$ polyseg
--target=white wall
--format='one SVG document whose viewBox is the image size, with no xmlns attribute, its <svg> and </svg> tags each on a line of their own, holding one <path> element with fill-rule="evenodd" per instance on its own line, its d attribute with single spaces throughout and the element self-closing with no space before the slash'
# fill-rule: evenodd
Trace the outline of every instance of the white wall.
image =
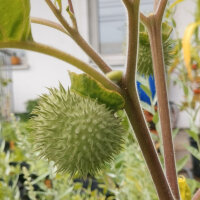
<svg viewBox="0 0 200 200">
<path fill-rule="evenodd" d="M 66 63 L 52 57 L 41 54 L 28 51 L 27 53 L 28 61 L 30 68 L 26 70 L 14 70 L 12 75 L 13 81 L 13 88 L 14 112 L 21 112 L 25 111 L 25 105 L 24 103 L 28 100 L 36 98 L 42 93 L 47 91 L 46 87 L 57 86 L 59 81 L 66 87 L 70 84 L 68 75 L 67 70 L 78 71 L 77 69 L 73 67 Z M 51 45 L 69 53 L 75 56 L 85 60 L 87 63 L 88 58 L 73 41 L 64 34 L 50 28 L 41 25 L 33 24 L 32 29 L 33 37 L 35 41 Z M 78 21 L 80 31 L 87 40 L 88 33 L 87 14 L 88 13 L 87 8 L 86 0 L 81 0 L 79 1 L 74 1 L 75 5 L 74 6 L 77 14 L 76 14 Z M 56 21 L 56 19 L 44 1 L 38 0 L 31 0 L 31 4 L 32 8 L 31 12 L 31 16 L 39 17 L 48 19 Z"/>
</svg>

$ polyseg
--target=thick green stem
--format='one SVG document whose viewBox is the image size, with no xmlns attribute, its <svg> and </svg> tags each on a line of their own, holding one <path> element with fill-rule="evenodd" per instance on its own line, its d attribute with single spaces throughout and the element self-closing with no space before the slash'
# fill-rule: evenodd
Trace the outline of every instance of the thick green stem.
<svg viewBox="0 0 200 200">
<path fill-rule="evenodd" d="M 31 22 L 34 23 L 47 26 L 58 30 L 68 35 L 70 34 L 61 26 L 61 25 L 49 20 L 35 17 L 31 17 Z"/>
<path fill-rule="evenodd" d="M 174 198 L 171 191 L 164 173 L 160 162 L 156 151 L 152 140 L 146 123 L 144 117 L 138 98 L 136 88 L 130 97 L 128 93 L 124 96 L 128 97 L 126 99 L 126 105 L 125 109 L 128 116 L 130 122 L 132 126 L 139 144 L 146 162 L 154 183 L 160 200 L 174 200 Z"/>
<path fill-rule="evenodd" d="M 47 45 L 42 44 L 34 42 L 24 42 L 20 41 L 22 42 L 0 42 L 0 48 L 14 48 L 30 50 L 37 52 L 38 52 L 49 55 L 64 61 L 70 64 L 75 66 L 79 69 L 88 74 L 92 77 L 98 81 L 107 88 L 113 90 L 117 91 L 120 93 L 121 91 L 119 87 L 111 81 L 108 79 L 102 74 L 97 71 L 89 65 L 86 63 L 71 55 Z"/>
<path fill-rule="evenodd" d="M 173 143 L 172 138 L 171 124 L 170 119 L 168 99 L 167 94 L 167 90 L 165 74 L 165 69 L 163 55 L 162 40 L 161 29 L 161 25 L 155 16 L 156 15 L 152 15 L 148 17 L 149 22 L 147 26 L 148 31 L 150 40 L 152 56 L 154 72 L 155 79 L 156 91 L 158 102 L 158 107 L 161 126 L 164 154 L 164 156 L 166 175 L 169 183 L 173 193 L 176 199 L 179 200 L 180 198 L 177 180 L 176 167 L 175 160 Z"/>
</svg>

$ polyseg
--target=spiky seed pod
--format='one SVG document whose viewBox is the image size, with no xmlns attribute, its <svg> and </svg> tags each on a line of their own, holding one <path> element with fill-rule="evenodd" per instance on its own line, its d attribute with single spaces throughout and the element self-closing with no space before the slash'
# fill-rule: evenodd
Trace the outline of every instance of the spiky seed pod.
<svg viewBox="0 0 200 200">
<path fill-rule="evenodd" d="M 139 73 L 139 74 L 147 76 L 152 75 L 153 75 L 153 68 L 151 52 L 150 44 L 148 36 L 149 35 L 145 32 L 140 32 L 139 39 L 139 47 L 138 64 L 137 69 Z M 174 57 L 174 48 L 173 41 L 172 39 L 163 37 L 163 45 L 164 61 L 166 66 L 168 66 L 170 65 L 172 60 Z"/>
<path fill-rule="evenodd" d="M 32 126 L 33 140 L 36 150 L 39 151 L 41 157 L 48 159 L 50 161 L 54 161 L 58 171 L 68 172 L 73 175 L 77 173 L 80 175 L 85 177 L 88 173 L 92 175 L 113 159 L 114 155 L 118 154 L 122 148 L 124 131 L 120 124 L 121 120 L 114 115 L 113 111 L 108 109 L 104 104 L 99 104 L 94 100 L 66 90 L 60 85 L 60 89 L 50 89 L 50 95 L 42 95 L 38 106 L 33 112 L 36 116 L 32 118 Z"/>
</svg>

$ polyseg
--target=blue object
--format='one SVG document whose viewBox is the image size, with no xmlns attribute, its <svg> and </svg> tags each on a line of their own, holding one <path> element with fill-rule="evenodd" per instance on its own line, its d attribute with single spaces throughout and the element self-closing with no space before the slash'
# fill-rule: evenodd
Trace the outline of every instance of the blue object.
<svg viewBox="0 0 200 200">
<path fill-rule="evenodd" d="M 140 99 L 142 101 L 150 105 L 151 105 L 151 102 L 149 97 L 144 91 L 141 87 L 141 83 L 137 81 L 137 88 Z M 154 76 L 150 75 L 152 76 L 149 76 L 148 81 L 149 79 L 149 83 L 151 94 L 152 99 L 153 99 L 156 93 L 155 83 Z"/>
</svg>

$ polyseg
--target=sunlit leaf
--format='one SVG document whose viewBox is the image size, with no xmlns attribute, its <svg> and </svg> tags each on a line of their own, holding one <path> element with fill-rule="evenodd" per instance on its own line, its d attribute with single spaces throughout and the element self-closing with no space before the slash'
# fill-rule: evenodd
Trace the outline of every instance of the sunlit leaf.
<svg viewBox="0 0 200 200">
<path fill-rule="evenodd" d="M 176 162 L 176 166 L 177 172 L 178 172 L 183 169 L 183 168 L 186 164 L 189 158 L 189 156 L 187 155 L 185 156 Z"/>
<path fill-rule="evenodd" d="M 110 108 L 116 110 L 122 109 L 124 106 L 124 100 L 122 96 L 118 93 L 114 91 L 106 89 L 102 84 L 98 82 L 94 79 L 86 74 L 78 74 L 71 72 L 69 72 L 71 81 L 71 89 L 85 96 L 89 96 L 90 98 L 97 99 L 98 102 L 106 105 Z"/>
<path fill-rule="evenodd" d="M 195 132 L 191 130 L 187 130 L 187 132 L 190 136 L 191 137 L 197 142 L 199 141 L 198 133 Z"/>
<path fill-rule="evenodd" d="M 195 157 L 199 160 L 200 160 L 200 153 L 196 148 L 189 146 L 187 146 L 186 149 Z"/>
</svg>

